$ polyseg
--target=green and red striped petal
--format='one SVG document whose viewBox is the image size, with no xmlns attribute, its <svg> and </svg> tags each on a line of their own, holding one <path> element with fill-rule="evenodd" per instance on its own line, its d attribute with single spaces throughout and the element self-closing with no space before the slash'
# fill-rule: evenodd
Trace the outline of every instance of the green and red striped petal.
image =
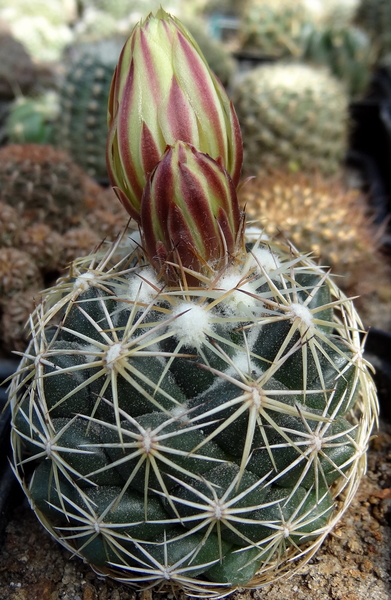
<svg viewBox="0 0 391 600">
<path fill-rule="evenodd" d="M 144 248 L 150 261 L 171 285 L 177 283 L 181 276 L 180 270 L 164 266 L 167 261 L 177 263 L 186 269 L 206 275 L 219 270 L 241 247 L 242 218 L 233 181 L 220 161 L 216 161 L 206 154 L 198 151 L 194 146 L 178 140 L 173 146 L 168 146 L 162 158 L 149 177 L 142 197 L 140 217 Z M 196 279 L 189 277 L 188 282 L 195 284 Z"/>
<path fill-rule="evenodd" d="M 139 221 L 141 197 L 149 174 L 162 157 L 167 145 L 173 145 L 178 140 L 192 144 L 200 151 L 220 160 L 232 179 L 235 187 L 239 184 L 243 155 L 240 128 L 235 111 L 223 87 L 209 68 L 195 41 L 178 20 L 160 9 L 155 16 L 150 15 L 136 26 L 122 51 L 113 77 L 108 108 L 109 133 L 107 147 L 107 159 L 109 176 L 114 187 L 121 191 L 121 200 L 132 216 Z"/>
</svg>

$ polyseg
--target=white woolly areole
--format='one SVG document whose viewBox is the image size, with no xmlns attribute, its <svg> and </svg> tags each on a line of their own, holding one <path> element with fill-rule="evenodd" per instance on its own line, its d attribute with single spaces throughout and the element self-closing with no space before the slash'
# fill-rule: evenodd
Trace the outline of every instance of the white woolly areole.
<svg viewBox="0 0 391 600">
<path fill-rule="evenodd" d="M 173 309 L 172 315 L 176 317 L 170 324 L 169 328 L 172 332 L 177 340 L 183 342 L 186 346 L 199 347 L 203 344 L 206 338 L 206 333 L 211 330 L 210 317 L 210 313 L 201 307 L 188 302 L 183 302 Z"/>
<path fill-rule="evenodd" d="M 239 372 L 250 377 L 257 378 L 263 373 L 254 363 L 251 359 L 246 352 L 237 352 L 233 358 L 233 362 L 236 367 L 229 367 L 226 372 L 230 376 L 235 377 Z"/>
<path fill-rule="evenodd" d="M 321 436 L 320 435 L 315 433 L 310 439 L 310 445 L 314 451 L 320 452 L 322 448 L 323 444 L 323 440 Z"/>
<path fill-rule="evenodd" d="M 313 321 L 313 316 L 310 310 L 305 306 L 299 303 L 292 303 L 290 306 L 290 311 L 293 319 L 298 318 L 309 328 L 314 326 Z"/>
<path fill-rule="evenodd" d="M 268 249 L 264 248 L 257 248 L 252 252 L 253 258 L 251 266 L 262 267 L 266 273 L 273 277 L 273 272 L 281 266 L 281 263 L 277 255 L 272 252 Z"/>
<path fill-rule="evenodd" d="M 112 369 L 114 369 L 116 364 L 117 360 L 122 357 L 122 354 L 123 348 L 121 343 L 117 343 L 110 346 L 106 353 L 106 364 L 107 368 Z"/>
<path fill-rule="evenodd" d="M 218 283 L 218 288 L 224 291 L 221 293 L 230 292 L 230 294 L 225 297 L 224 302 L 225 304 L 235 310 L 235 313 L 241 314 L 241 308 L 251 308 L 255 306 L 257 302 L 256 298 L 250 295 L 255 293 L 256 283 L 249 281 L 243 283 L 243 275 L 236 273 L 228 273 L 220 279 Z"/>
<path fill-rule="evenodd" d="M 95 278 L 95 275 L 91 272 L 87 272 L 82 274 L 75 280 L 73 288 L 78 290 L 85 291 L 90 287 L 91 283 Z"/>
<path fill-rule="evenodd" d="M 149 304 L 156 295 L 159 288 L 157 278 L 153 268 L 147 268 L 140 272 L 140 277 L 132 277 L 129 284 L 127 295 L 131 301 L 136 300 L 141 303 Z"/>
</svg>

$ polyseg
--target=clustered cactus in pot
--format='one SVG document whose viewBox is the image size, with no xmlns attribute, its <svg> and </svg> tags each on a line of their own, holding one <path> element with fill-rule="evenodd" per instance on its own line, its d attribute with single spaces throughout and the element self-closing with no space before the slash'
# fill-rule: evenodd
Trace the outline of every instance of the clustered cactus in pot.
<svg viewBox="0 0 391 600">
<path fill-rule="evenodd" d="M 108 170 L 115 192 L 140 227 L 140 237 L 132 239 L 127 252 L 113 244 L 106 253 L 75 261 L 70 278 L 63 278 L 46 296 L 29 321 L 32 338 L 11 385 L 13 466 L 33 509 L 47 530 L 65 547 L 91 564 L 96 571 L 138 588 L 179 589 L 192 596 L 222 597 L 239 587 L 254 588 L 289 573 L 310 558 L 350 504 L 366 465 L 366 447 L 378 411 L 375 389 L 362 353 L 361 323 L 353 305 L 336 286 L 328 273 L 292 247 L 269 244 L 257 231 L 247 230 L 237 197 L 242 161 L 240 129 L 233 106 L 181 22 L 161 10 L 136 26 L 122 52 L 113 79 L 109 103 Z"/>
</svg>

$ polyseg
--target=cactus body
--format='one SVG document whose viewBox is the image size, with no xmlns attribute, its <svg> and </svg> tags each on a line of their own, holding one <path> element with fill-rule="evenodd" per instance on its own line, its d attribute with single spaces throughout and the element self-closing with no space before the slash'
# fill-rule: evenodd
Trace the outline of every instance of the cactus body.
<svg viewBox="0 0 391 600">
<path fill-rule="evenodd" d="M 377 408 L 373 383 L 362 357 L 358 318 L 353 306 L 319 267 L 291 249 L 251 239 L 249 231 L 246 248 L 231 264 L 195 289 L 170 286 L 160 282 L 139 247 L 116 264 L 109 258 L 117 248 L 111 247 L 107 256 L 75 262 L 73 276 L 51 289 L 31 320 L 32 340 L 11 386 L 13 432 L 12 441 L 16 472 L 41 522 L 63 545 L 92 564 L 94 569 L 137 587 L 156 585 L 210 597 L 222 597 L 239 586 L 256 587 L 281 575 L 310 557 L 350 503 L 365 467 L 365 451 Z"/>
<path fill-rule="evenodd" d="M 38 291 L 50 285 L 76 257 L 89 253 L 105 239 L 114 239 L 121 232 L 128 219 L 127 214 L 112 192 L 105 191 L 91 179 L 63 152 L 48 145 L 26 144 L 12 144 L 0 149 L 0 318 L 3 324 L 0 328 L 0 343 L 5 350 L 25 349 L 27 332 L 23 327 L 30 312 L 34 309 Z"/>
<path fill-rule="evenodd" d="M 355 20 L 369 35 L 379 58 L 391 51 L 391 5 L 389 0 L 360 0 L 355 17 Z"/>
<path fill-rule="evenodd" d="M 288 0 L 261 0 L 256 2 L 249 1 L 244 10 L 240 28 L 240 39 L 241 45 L 244 49 L 254 51 L 266 56 L 278 58 L 297 57 L 301 55 L 303 47 L 303 31 L 306 25 L 310 20 L 310 16 L 303 2 L 299 1 L 293 3 Z"/>
<path fill-rule="evenodd" d="M 356 27 L 335 25 L 334 27 L 313 27 L 306 36 L 306 42 L 303 57 L 312 64 L 329 66 L 331 73 L 343 82 L 352 97 L 364 92 L 369 82 L 371 65 L 374 58 L 374 53 L 369 38 L 364 31 Z"/>
<path fill-rule="evenodd" d="M 319 177 L 315 178 L 300 174 L 278 174 L 263 178 L 257 178 L 242 188 L 241 201 L 246 207 L 248 218 L 257 222 L 268 236 L 288 239 L 298 248 L 311 253 L 324 267 L 330 267 L 335 275 L 342 276 L 339 280 L 339 286 L 350 297 L 360 296 L 355 302 L 360 306 L 360 314 L 363 319 L 363 304 L 372 302 L 371 294 L 380 288 L 383 281 L 385 286 L 389 286 L 389 270 L 386 259 L 381 255 L 379 246 L 383 228 L 375 225 L 365 198 L 356 190 L 348 190 L 339 182 L 329 182 Z M 365 324 L 374 326 L 373 322 Z"/>
<path fill-rule="evenodd" d="M 347 95 L 341 83 L 326 72 L 314 67 L 297 64 L 278 64 L 258 67 L 243 76 L 238 82 L 233 94 L 236 109 L 242 130 L 244 149 L 244 163 L 247 173 L 252 174 L 277 168 L 289 169 L 293 171 L 318 172 L 328 175 L 337 172 L 343 159 L 347 143 Z"/>
<path fill-rule="evenodd" d="M 69 64 L 63 85 L 60 91 L 60 107 L 59 116 L 54 127 L 54 137 L 56 145 L 60 148 L 67 151 L 76 163 L 86 171 L 89 175 L 99 179 L 107 178 L 105 153 L 107 134 L 107 105 L 111 81 L 118 56 L 114 55 L 112 64 L 101 61 L 86 53 Z"/>
<path fill-rule="evenodd" d="M 21 97 L 16 100 L 11 107 L 5 126 L 6 133 L 9 143 L 32 143 L 47 144 L 52 141 L 52 128 L 53 120 L 58 116 L 58 102 L 57 93 L 50 92 L 38 98 L 33 98 Z"/>
</svg>

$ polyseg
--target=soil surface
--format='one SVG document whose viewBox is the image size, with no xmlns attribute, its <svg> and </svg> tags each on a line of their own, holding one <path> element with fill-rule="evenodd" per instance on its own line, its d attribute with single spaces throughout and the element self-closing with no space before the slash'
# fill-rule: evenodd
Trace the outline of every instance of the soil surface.
<svg viewBox="0 0 391 600">
<path fill-rule="evenodd" d="M 368 459 L 368 471 L 352 504 L 337 528 L 326 540 L 319 552 L 299 573 L 288 579 L 251 591 L 235 592 L 229 600 L 289 600 L 293 597 L 297 600 L 391 600 L 391 423 L 382 422 L 379 431 L 372 441 Z M 98 576 L 78 558 L 73 557 L 47 534 L 24 501 L 14 509 L 6 529 L 0 554 L 0 600 L 173 600 L 174 595 L 147 591 L 137 594 L 129 587 Z M 185 600 L 179 595 L 177 600 Z"/>
</svg>

